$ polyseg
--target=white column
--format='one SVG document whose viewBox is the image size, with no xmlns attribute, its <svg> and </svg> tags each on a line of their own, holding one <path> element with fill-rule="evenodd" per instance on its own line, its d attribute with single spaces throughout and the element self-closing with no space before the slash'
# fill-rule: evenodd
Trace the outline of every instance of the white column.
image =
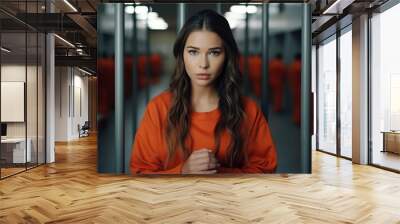
<svg viewBox="0 0 400 224">
<path fill-rule="evenodd" d="M 368 164 L 368 15 L 363 15 L 353 20 L 352 29 L 353 33 L 352 38 L 353 53 L 352 58 L 353 69 L 352 90 L 353 99 L 352 102 L 352 159 L 354 163 L 361 164 Z"/>
<path fill-rule="evenodd" d="M 54 143 L 55 129 L 55 47 L 54 34 L 50 33 L 46 35 L 46 163 L 50 163 L 55 162 L 55 147 Z M 54 12 L 54 6 L 50 1 L 46 1 L 47 12 Z"/>
<path fill-rule="evenodd" d="M 46 54 L 47 66 L 46 82 L 47 86 L 46 99 L 47 106 L 46 111 L 47 116 L 46 119 L 46 146 L 47 144 L 46 153 L 46 163 L 51 163 L 55 161 L 54 134 L 55 136 L 55 69 L 54 71 L 55 65 L 55 57 L 54 50 L 55 46 L 54 41 L 54 34 L 47 34 L 46 39 L 46 44 L 47 50 Z"/>
<path fill-rule="evenodd" d="M 70 106 L 71 96 L 70 92 L 71 90 L 71 67 L 57 67 L 55 70 L 55 130 L 55 141 L 67 141 L 72 140 L 69 133 L 71 122 Z"/>
</svg>

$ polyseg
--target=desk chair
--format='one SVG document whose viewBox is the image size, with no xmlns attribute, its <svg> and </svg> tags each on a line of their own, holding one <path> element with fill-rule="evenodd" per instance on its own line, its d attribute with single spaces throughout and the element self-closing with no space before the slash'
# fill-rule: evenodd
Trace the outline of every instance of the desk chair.
<svg viewBox="0 0 400 224">
<path fill-rule="evenodd" d="M 90 134 L 88 132 L 90 128 L 89 121 L 85 121 L 84 125 L 81 128 L 79 124 L 78 125 L 79 138 L 82 137 L 86 137 Z"/>
</svg>

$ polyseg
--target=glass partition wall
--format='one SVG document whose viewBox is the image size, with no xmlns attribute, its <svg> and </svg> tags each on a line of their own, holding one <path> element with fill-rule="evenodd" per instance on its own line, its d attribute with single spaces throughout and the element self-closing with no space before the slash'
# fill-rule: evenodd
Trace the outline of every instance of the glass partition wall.
<svg viewBox="0 0 400 224">
<path fill-rule="evenodd" d="M 340 75 L 340 85 L 339 89 L 340 99 L 340 109 L 339 107 L 340 115 L 340 153 L 343 157 L 352 158 L 352 38 L 351 25 L 342 31 L 340 38 L 340 46 L 339 53 L 340 57 L 339 61 Z"/>
<path fill-rule="evenodd" d="M 400 102 L 399 98 L 400 92 L 400 66 L 398 60 L 398 53 L 400 50 L 400 46 L 398 41 L 400 37 L 400 32 L 397 24 L 400 19 L 400 3 L 382 12 L 374 14 L 371 19 L 371 52 L 370 103 L 370 138 L 371 142 L 370 157 L 370 163 L 377 166 L 400 172 Z"/>
<path fill-rule="evenodd" d="M 334 154 L 336 154 L 337 145 L 336 105 L 336 97 L 337 93 L 336 84 L 337 80 L 336 61 L 336 36 L 333 36 L 319 45 L 318 52 L 318 87 L 317 91 L 318 95 L 318 131 L 318 149 Z"/>
<path fill-rule="evenodd" d="M 352 158 L 352 70 L 352 27 L 349 25 L 332 36 L 321 42 L 317 46 L 316 54 L 317 72 L 317 109 L 316 113 L 317 119 L 317 150 L 349 159 Z"/>
<path fill-rule="evenodd" d="M 383 5 L 375 10 L 370 18 L 369 45 L 369 123 L 369 158 L 368 164 L 397 172 L 400 172 L 400 104 L 398 98 L 400 91 L 400 67 L 398 61 L 400 30 L 396 29 L 397 23 L 400 19 L 400 4 L 393 4 L 389 3 Z M 352 30 L 351 25 L 337 32 L 338 36 L 329 38 L 317 44 L 317 84 L 318 88 L 317 105 L 317 149 L 349 159 L 352 159 L 352 122 L 352 80 L 351 76 L 352 70 Z M 329 84 L 325 83 L 330 78 Z"/>
<path fill-rule="evenodd" d="M 44 33 L 24 23 L 22 19 L 27 15 L 25 12 L 36 13 L 42 10 L 43 1 L 28 2 L 24 1 L 14 3 L 2 2 L 0 6 L 4 6 L 7 4 L 18 4 L 6 6 L 13 7 L 17 10 L 17 14 L 13 16 L 4 11 L 0 11 L 0 37 L 1 55 L 0 59 L 1 103 L 1 133 L 0 156 L 0 178 L 2 179 L 15 174 L 45 163 L 45 72 L 44 68 L 45 62 L 45 37 Z"/>
</svg>

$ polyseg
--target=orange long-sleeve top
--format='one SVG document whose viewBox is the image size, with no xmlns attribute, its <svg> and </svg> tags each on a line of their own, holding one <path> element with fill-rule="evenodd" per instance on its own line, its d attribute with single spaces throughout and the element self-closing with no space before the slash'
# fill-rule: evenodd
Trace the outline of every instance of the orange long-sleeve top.
<svg viewBox="0 0 400 224">
<path fill-rule="evenodd" d="M 130 164 L 131 174 L 180 174 L 185 161 L 181 153 L 177 153 L 170 161 L 166 167 L 163 166 L 167 158 L 167 144 L 165 140 L 165 132 L 167 115 L 172 98 L 172 93 L 165 91 L 151 100 L 148 104 L 141 122 L 137 131 L 132 149 Z M 244 134 L 244 146 L 249 161 L 241 168 L 218 167 L 218 173 L 271 173 L 275 171 L 277 166 L 277 156 L 276 151 L 267 122 L 264 117 L 262 112 L 256 103 L 249 98 L 243 97 L 244 110 L 246 115 L 243 124 L 246 134 Z M 215 151 L 214 129 L 221 115 L 219 109 L 217 109 L 207 112 L 193 112 L 189 115 L 191 120 L 189 132 L 191 138 L 191 142 L 189 150 L 193 151 L 205 148 Z M 230 140 L 230 136 L 226 131 L 221 134 L 220 148 L 216 157 L 220 162 L 225 160 Z"/>
</svg>

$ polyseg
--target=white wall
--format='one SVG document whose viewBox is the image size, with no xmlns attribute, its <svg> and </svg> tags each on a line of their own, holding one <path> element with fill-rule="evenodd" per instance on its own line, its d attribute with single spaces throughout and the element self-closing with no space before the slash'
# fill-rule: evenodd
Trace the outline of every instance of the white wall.
<svg viewBox="0 0 400 224">
<path fill-rule="evenodd" d="M 2 65 L 1 68 L 1 72 L 2 78 L 1 76 L 2 81 L 21 81 L 25 82 L 25 65 L 21 65 L 15 64 L 13 65 Z M 28 65 L 28 70 L 30 70 L 30 68 Z"/>
<path fill-rule="evenodd" d="M 88 119 L 88 78 L 82 75 L 85 74 L 75 68 L 69 67 L 56 67 L 56 78 L 55 109 L 56 128 L 55 137 L 55 141 L 67 141 L 79 138 L 78 128 L 78 124 L 83 125 Z M 81 113 L 80 110 L 80 105 L 81 107 Z"/>
<path fill-rule="evenodd" d="M 68 141 L 68 127 L 67 123 L 69 114 L 68 112 L 69 104 L 68 102 L 69 98 L 68 94 L 69 80 L 70 78 L 68 74 L 69 69 L 66 67 L 55 67 L 55 87 L 56 85 L 55 92 L 55 141 Z"/>
<path fill-rule="evenodd" d="M 74 83 L 73 83 L 75 91 L 73 92 L 74 96 L 73 95 L 74 101 L 74 108 L 75 113 L 72 113 L 72 128 L 70 133 L 73 137 L 74 138 L 78 138 L 79 133 L 77 128 L 78 124 L 83 125 L 85 121 L 88 121 L 88 78 L 87 76 L 83 77 L 83 73 L 82 73 L 78 70 L 75 69 L 74 72 Z M 81 101 L 79 106 L 79 101 Z M 81 109 L 81 112 L 78 110 Z M 80 89 L 80 93 L 78 93 L 79 91 Z M 79 97 L 80 94 L 80 99 Z"/>
<path fill-rule="evenodd" d="M 2 65 L 1 68 L 1 81 L 12 81 L 25 82 L 26 80 L 25 81 L 26 70 L 25 65 L 13 64 L 9 64 L 11 65 Z M 23 122 L 10 122 L 12 123 L 7 123 L 7 136 L 10 137 L 25 137 L 25 123 Z M 28 71 L 32 69 L 31 67 L 28 67 Z M 5 110 L 8 108 L 1 108 L 1 110 Z"/>
<path fill-rule="evenodd" d="M 25 120 L 24 116 L 25 88 L 25 82 L 7 82 L 1 81 L 1 108 L 5 108 L 1 110 L 1 122 L 24 122 Z M 36 104 L 35 106 L 34 108 L 36 108 Z"/>
<path fill-rule="evenodd" d="M 37 118 L 36 111 L 37 101 L 36 96 L 36 77 L 36 66 L 27 66 L 27 73 L 25 65 L 13 64 L 7 64 L 1 66 L 1 81 L 11 81 L 26 82 L 25 77 L 27 74 L 29 86 L 27 89 L 27 103 L 29 108 L 27 110 L 28 132 L 28 137 L 30 137 L 29 134 L 34 132 L 36 137 L 36 122 Z M 25 122 L 7 122 L 7 137 L 25 137 Z M 7 110 L 7 108 L 1 108 L 1 110 Z M 38 71 L 41 72 L 41 70 Z"/>
<path fill-rule="evenodd" d="M 26 83 L 26 106 L 24 105 L 22 109 L 24 114 L 26 111 L 26 121 L 22 122 L 7 122 L 7 138 L 24 138 L 25 134 L 30 141 L 32 161 L 36 162 L 36 157 L 39 158 L 39 163 L 44 163 L 44 133 L 45 135 L 44 127 L 45 123 L 44 116 L 44 84 L 43 79 L 44 75 L 41 66 L 31 65 L 25 66 L 25 64 L 19 64 L 16 63 L 12 64 L 3 64 L 1 67 L 1 80 L 7 82 L 22 82 Z M 10 108 L 1 108 L 2 112 L 4 110 L 10 110 Z M 37 153 L 40 155 L 37 157 Z"/>
</svg>

